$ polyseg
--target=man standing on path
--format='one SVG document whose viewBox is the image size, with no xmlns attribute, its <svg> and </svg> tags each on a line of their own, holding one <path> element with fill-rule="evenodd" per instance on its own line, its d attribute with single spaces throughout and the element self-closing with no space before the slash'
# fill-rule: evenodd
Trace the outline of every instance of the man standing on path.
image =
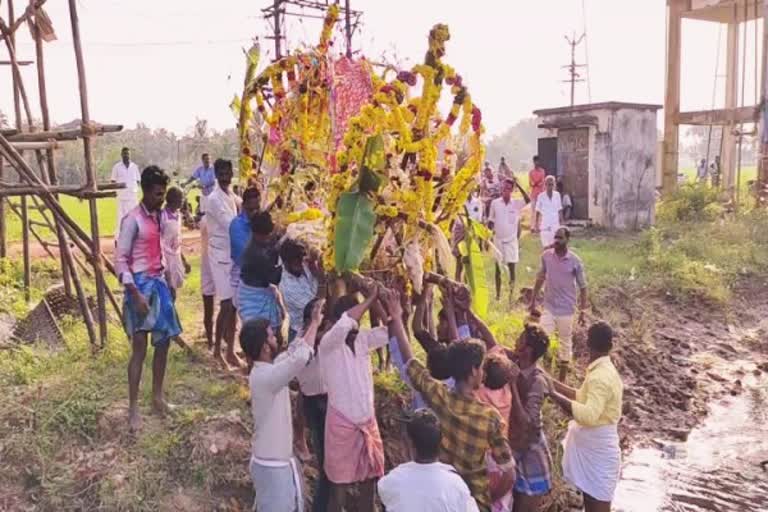
<svg viewBox="0 0 768 512">
<path fill-rule="evenodd" d="M 203 302 L 203 321 L 209 350 L 213 347 L 213 322 L 215 287 L 210 267 L 210 261 L 208 253 L 208 230 L 203 218 L 199 221 L 200 229 L 201 257 L 200 261 L 201 271 L 201 290 Z M 199 215 L 204 216 L 206 200 L 216 187 L 216 180 L 215 171 L 210 162 L 210 157 L 208 153 L 203 153 L 201 157 L 202 165 L 198 167 L 182 186 L 184 188 L 196 181 L 201 190 L 201 194 L 198 198 Z"/>
<path fill-rule="evenodd" d="M 507 178 L 513 178 L 514 174 L 513 173 L 506 162 L 504 157 L 501 157 L 498 169 L 498 172 L 501 178 L 502 179 Z"/>
<path fill-rule="evenodd" d="M 529 185 L 532 207 L 532 212 L 531 223 L 532 227 L 535 226 L 535 215 L 537 199 L 540 194 L 544 192 L 544 181 L 546 177 L 546 170 L 541 166 L 539 156 L 533 156 L 533 168 L 528 172 L 529 180 Z"/>
<path fill-rule="evenodd" d="M 529 195 L 517 183 L 516 179 L 505 179 L 503 184 L 501 197 L 492 201 L 489 210 L 489 227 L 494 233 L 494 243 L 498 251 L 495 269 L 496 301 L 499 301 L 501 296 L 501 265 L 506 265 L 510 274 L 510 305 L 514 300 L 515 276 L 515 267 L 519 260 L 520 217 L 523 209 L 530 201 Z M 511 195 L 517 185 L 524 199 L 512 199 Z"/>
<path fill-rule="evenodd" d="M 217 185 L 206 201 L 206 214 L 204 218 L 208 235 L 208 254 L 211 274 L 220 308 L 216 320 L 213 353 L 214 357 L 225 365 L 239 367 L 241 362 L 234 352 L 234 339 L 237 317 L 232 301 L 233 291 L 231 284 L 231 271 L 232 265 L 229 229 L 232 220 L 237 216 L 240 200 L 230 189 L 233 173 L 231 160 L 217 159 L 214 164 Z M 223 338 L 228 347 L 225 359 L 221 353 L 221 342 Z"/>
<path fill-rule="evenodd" d="M 484 218 L 487 218 L 489 214 L 490 203 L 495 199 L 499 197 L 501 193 L 501 184 L 497 175 L 491 167 L 489 162 L 485 162 L 485 166 L 482 172 L 480 188 L 481 194 L 481 198 L 483 205 L 483 214 Z"/>
<path fill-rule="evenodd" d="M 412 461 L 400 465 L 379 481 L 378 486 L 380 498 L 387 512 L 478 512 L 478 507 L 467 486 L 452 466 L 439 462 L 438 458 L 442 437 L 440 421 L 430 409 L 419 409 L 403 418 L 406 424 L 407 442 Z"/>
<path fill-rule="evenodd" d="M 137 206 L 137 193 L 141 179 L 138 166 L 130 160 L 130 149 L 124 146 L 121 151 L 121 161 L 114 165 L 111 172 L 111 181 L 115 183 L 121 183 L 125 185 L 125 188 L 117 190 L 117 211 L 115 239 L 119 235 L 122 221 L 126 214 Z"/>
<path fill-rule="evenodd" d="M 393 332 L 407 369 L 408 375 L 415 390 L 419 392 L 440 420 L 442 427 L 441 460 L 453 466 L 466 482 L 481 511 L 489 512 L 493 501 L 501 497 L 490 485 L 486 461 L 488 453 L 502 472 L 496 489 L 510 489 L 515 477 L 514 462 L 504 431 L 504 423 L 498 411 L 476 399 L 476 393 L 482 384 L 485 349 L 481 342 L 473 339 L 451 343 L 448 350 L 448 360 L 455 386 L 452 391 L 442 382 L 433 378 L 422 364 L 414 358 L 409 340 L 401 323 L 394 325 Z M 398 295 L 388 293 L 385 297 L 387 313 L 395 319 L 403 314 Z"/>
<path fill-rule="evenodd" d="M 160 212 L 169 180 L 168 176 L 156 166 L 148 166 L 141 175 L 142 202 L 124 216 L 117 244 L 115 268 L 119 279 L 125 288 L 123 319 L 126 333 L 132 342 L 132 353 L 128 368 L 129 394 L 129 427 L 134 432 L 140 427 L 140 417 L 138 409 L 138 395 L 143 365 L 147 349 L 147 335 L 151 332 L 151 342 L 154 348 L 153 365 L 152 408 L 157 413 L 163 415 L 171 409 L 163 394 L 163 384 L 170 340 L 182 332 L 172 296 L 164 277 L 161 242 Z"/>
<path fill-rule="evenodd" d="M 557 230 L 563 223 L 563 208 L 560 194 L 555 188 L 555 176 L 547 176 L 545 180 L 545 191 L 539 195 L 535 202 L 535 220 L 533 231 L 540 233 L 542 247 L 545 249 L 551 246 L 554 241 L 554 235 Z"/>
<path fill-rule="evenodd" d="M 297 512 L 303 510 L 304 498 L 302 494 L 303 475 L 293 455 L 293 438 L 292 417 L 289 384 L 306 366 L 314 354 L 315 338 L 322 319 L 322 301 L 318 301 L 312 311 L 311 322 L 302 338 L 289 346 L 288 350 L 278 355 L 277 340 L 267 320 L 258 319 L 245 322 L 240 335 L 241 348 L 254 363 L 249 378 L 251 405 L 254 424 L 250 469 L 256 496 L 254 509 L 260 512 Z"/>
<path fill-rule="evenodd" d="M 243 262 L 243 255 L 250 242 L 252 233 L 251 217 L 260 210 L 261 202 L 261 197 L 259 189 L 255 187 L 249 187 L 243 192 L 241 211 L 232 221 L 229 228 L 230 246 L 230 255 L 232 262 L 232 267 L 230 277 L 230 281 L 233 291 L 233 305 L 237 310 L 238 306 L 238 292 L 241 275 L 241 270 Z"/>
<path fill-rule="evenodd" d="M 706 160 L 702 158 L 697 167 L 697 181 L 700 183 L 706 183 L 708 179 L 708 169 L 707 165 Z"/>
<path fill-rule="evenodd" d="M 181 186 L 185 187 L 196 181 L 201 190 L 202 197 L 206 198 L 214 191 L 217 182 L 214 168 L 210 162 L 210 157 L 208 153 L 203 153 L 201 157 L 202 165 L 198 167 L 188 179 Z M 201 203 L 202 210 L 204 213 L 204 199 Z"/>
<path fill-rule="evenodd" d="M 606 322 L 598 322 L 589 327 L 587 338 L 589 361 L 584 382 L 578 390 L 552 379 L 550 397 L 568 416 L 572 417 L 564 442 L 563 467 L 563 477 L 583 493 L 586 512 L 610 512 L 615 489 L 619 479 L 621 464 L 621 453 L 617 428 L 622 412 L 623 386 L 621 378 L 610 357 L 613 346 L 613 330 Z"/>
<path fill-rule="evenodd" d="M 585 312 L 588 306 L 587 285 L 582 261 L 568 246 L 571 232 L 563 226 L 555 232 L 554 247 L 543 251 L 541 258 L 541 268 L 537 276 L 531 300 L 530 311 L 534 315 L 538 295 L 544 285 L 543 312 L 540 323 L 549 336 L 557 332 L 559 343 L 558 349 L 559 369 L 559 377 L 561 381 L 565 379 L 573 354 L 572 343 L 573 318 L 576 311 L 578 290 L 579 323 L 583 325 L 585 321 Z"/>
</svg>

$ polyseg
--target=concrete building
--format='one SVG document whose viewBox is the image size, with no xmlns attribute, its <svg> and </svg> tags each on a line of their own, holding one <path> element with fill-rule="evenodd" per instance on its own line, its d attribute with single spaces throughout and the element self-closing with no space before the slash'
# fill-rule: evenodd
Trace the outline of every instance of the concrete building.
<svg viewBox="0 0 768 512">
<path fill-rule="evenodd" d="M 573 201 L 572 218 L 613 229 L 637 229 L 653 224 L 656 196 L 657 170 L 657 112 L 662 106 L 655 105 L 615 102 L 571 106 L 533 111 L 539 121 L 538 154 L 548 174 L 556 175 Z"/>
</svg>

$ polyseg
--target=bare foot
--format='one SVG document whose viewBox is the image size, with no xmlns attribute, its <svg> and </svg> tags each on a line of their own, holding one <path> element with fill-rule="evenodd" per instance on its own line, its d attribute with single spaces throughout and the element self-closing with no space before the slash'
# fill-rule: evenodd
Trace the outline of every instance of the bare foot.
<svg viewBox="0 0 768 512">
<path fill-rule="evenodd" d="M 243 365 L 243 361 L 233 352 L 227 354 L 226 358 L 226 362 L 233 367 L 238 368 L 242 367 Z"/>
<path fill-rule="evenodd" d="M 131 433 L 135 433 L 140 429 L 141 425 L 141 418 L 139 413 L 138 408 L 130 408 L 129 411 L 129 419 L 128 417 L 129 430 Z"/>
<path fill-rule="evenodd" d="M 164 417 L 173 413 L 178 407 L 169 403 L 163 399 L 154 399 L 152 405 L 152 411 L 160 417 Z"/>
<path fill-rule="evenodd" d="M 231 371 L 232 369 L 226 360 L 220 352 L 218 353 L 214 352 L 213 357 L 214 361 L 217 363 L 221 366 L 222 366 L 225 371 Z"/>
</svg>

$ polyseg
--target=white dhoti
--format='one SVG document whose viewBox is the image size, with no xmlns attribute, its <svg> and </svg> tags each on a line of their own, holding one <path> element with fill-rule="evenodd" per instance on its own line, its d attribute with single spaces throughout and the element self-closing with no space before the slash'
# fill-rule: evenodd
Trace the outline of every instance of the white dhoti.
<svg viewBox="0 0 768 512">
<path fill-rule="evenodd" d="M 555 315 L 545 307 L 540 322 L 541 326 L 547 335 L 551 336 L 556 333 L 558 338 L 558 360 L 562 362 L 571 362 L 573 355 L 573 345 L 572 341 L 573 325 L 573 315 L 557 316 Z"/>
<path fill-rule="evenodd" d="M 215 289 L 215 294 L 219 302 L 233 299 L 233 288 L 231 284 L 231 275 L 233 262 L 230 257 L 230 248 L 217 245 L 218 240 L 212 237 L 209 241 L 208 249 L 209 265 L 210 272 Z"/>
<path fill-rule="evenodd" d="M 200 240 L 201 246 L 201 257 L 200 262 L 201 268 L 200 272 L 201 286 L 201 294 L 204 296 L 214 296 L 216 293 L 215 286 L 211 272 L 211 268 L 210 259 L 208 253 L 208 234 L 204 217 L 203 220 L 200 224 L 200 232 L 201 236 Z"/>
<path fill-rule="evenodd" d="M 556 231 L 561 227 L 558 225 L 554 225 L 550 226 L 542 226 L 540 230 L 540 236 L 542 247 L 545 248 L 551 246 L 554 242 L 554 238 Z"/>
<path fill-rule="evenodd" d="M 620 476 L 621 462 L 621 455 L 617 425 L 609 425 L 597 427 L 582 427 L 576 421 L 571 421 L 565 438 L 563 442 L 564 451 L 562 465 L 565 480 L 598 501 L 611 502 Z"/>
<path fill-rule="evenodd" d="M 513 239 L 503 240 L 494 239 L 494 245 L 497 250 L 496 252 L 496 256 L 498 263 L 505 264 L 519 263 L 519 242 L 517 238 L 511 238 Z"/>
<path fill-rule="evenodd" d="M 117 211 L 115 233 L 115 237 L 119 236 L 122 219 L 134 208 L 139 204 L 135 196 L 133 197 L 122 198 L 118 197 L 116 201 L 117 205 Z"/>
</svg>

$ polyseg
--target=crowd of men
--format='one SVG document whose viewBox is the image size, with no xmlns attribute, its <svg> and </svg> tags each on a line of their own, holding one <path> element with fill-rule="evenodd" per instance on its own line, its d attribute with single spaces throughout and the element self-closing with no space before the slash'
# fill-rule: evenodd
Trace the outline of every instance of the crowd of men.
<svg viewBox="0 0 768 512">
<path fill-rule="evenodd" d="M 576 316 L 584 324 L 587 301 L 585 273 L 580 259 L 569 247 L 570 231 L 563 226 L 562 203 L 554 183 L 538 165 L 530 172 L 530 194 L 509 174 L 501 179 L 484 170 L 480 199 L 485 202 L 477 221 L 489 223 L 499 264 L 507 266 L 513 279 L 519 254 L 520 218 L 525 204 L 534 204 L 532 231 L 540 233 L 543 251 L 527 324 L 516 338 L 500 341 L 472 310 L 468 287 L 428 273 L 422 293 L 409 296 L 404 285 L 388 288 L 368 278 L 329 283 L 314 252 L 278 232 L 258 188 L 245 188 L 240 197 L 232 191 L 232 162 L 205 156 L 192 178 L 202 189 L 201 283 L 207 344 L 223 366 L 247 370 L 254 427 L 249 467 L 255 490 L 255 511 L 288 512 L 304 510 L 302 461 L 310 456 L 304 432 L 308 430 L 319 473 L 313 495 L 313 511 L 375 510 L 377 494 L 386 511 L 536 511 L 552 488 L 553 461 L 542 421 L 542 406 L 548 398 L 571 420 L 564 442 L 563 477 L 582 492 L 587 511 L 608 511 L 619 476 L 620 453 L 617 425 L 620 420 L 623 385 L 610 357 L 614 331 L 604 322 L 593 323 L 586 332 L 589 363 L 583 383 L 576 389 L 563 382 L 572 352 L 571 333 Z M 142 191 L 141 202 L 130 207 L 128 196 L 120 199 L 121 216 L 116 245 L 116 269 L 125 288 L 124 322 L 133 350 L 129 366 L 129 427 L 139 429 L 138 390 L 149 340 L 153 347 L 152 409 L 162 415 L 171 409 L 162 392 L 168 346 L 182 333 L 174 297 L 190 269 L 181 252 L 181 192 L 157 166 L 149 166 L 138 176 L 126 147 L 115 179 L 136 180 Z M 385 473 L 385 451 L 376 416 L 371 352 L 388 346 L 399 375 L 412 391 L 411 406 L 399 415 L 412 460 Z M 542 363 L 557 331 L 559 343 L 560 379 L 548 375 Z M 290 386 L 298 381 L 300 411 L 292 411 Z M 427 355 L 424 362 L 414 356 L 413 339 Z M 523 199 L 511 199 L 515 188 L 520 190 Z M 239 319 L 239 350 L 235 345 Z M 294 412 L 302 418 L 295 427 Z M 498 182 L 498 198 L 491 189 Z"/>
</svg>

